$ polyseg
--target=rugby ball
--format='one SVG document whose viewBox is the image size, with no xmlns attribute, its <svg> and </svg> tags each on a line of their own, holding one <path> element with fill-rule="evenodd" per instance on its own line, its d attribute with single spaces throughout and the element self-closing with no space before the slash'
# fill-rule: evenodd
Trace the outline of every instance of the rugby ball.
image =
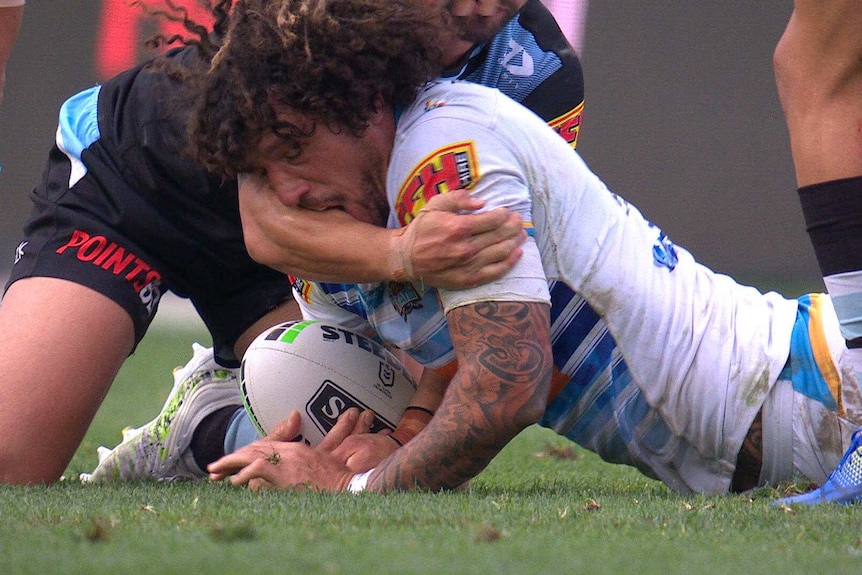
<svg viewBox="0 0 862 575">
<path fill-rule="evenodd" d="M 241 363 L 241 391 L 246 410 L 261 434 L 266 436 L 294 409 L 302 414 L 301 440 L 314 447 L 334 425 L 340 415 L 350 407 L 374 410 L 376 417 L 372 432 L 395 428 L 416 389 L 416 383 L 406 368 L 390 351 L 374 340 L 344 328 L 315 321 L 284 322 L 267 329 L 250 344 Z"/>
</svg>

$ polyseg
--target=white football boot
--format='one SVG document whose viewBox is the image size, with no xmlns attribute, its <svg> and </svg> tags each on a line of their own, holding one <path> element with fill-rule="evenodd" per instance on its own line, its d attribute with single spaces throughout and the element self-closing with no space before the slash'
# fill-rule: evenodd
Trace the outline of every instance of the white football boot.
<svg viewBox="0 0 862 575">
<path fill-rule="evenodd" d="M 92 473 L 79 475 L 82 482 L 192 480 L 206 477 L 206 472 L 198 467 L 194 460 L 190 447 L 194 431 L 204 417 L 219 409 L 232 405 L 241 406 L 242 400 L 239 387 L 238 370 L 223 368 L 214 361 L 213 350 L 194 343 L 193 357 L 185 366 L 174 369 L 174 386 L 161 411 L 155 419 L 139 428 L 126 428 L 123 432 L 123 441 L 112 450 L 103 446 L 98 449 L 99 463 Z"/>
</svg>

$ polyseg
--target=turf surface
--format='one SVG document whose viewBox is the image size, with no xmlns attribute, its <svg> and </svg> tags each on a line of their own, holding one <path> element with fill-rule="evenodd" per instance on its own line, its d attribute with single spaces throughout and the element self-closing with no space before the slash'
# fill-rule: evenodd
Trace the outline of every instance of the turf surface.
<svg viewBox="0 0 862 575">
<path fill-rule="evenodd" d="M 156 415 L 171 386 L 170 368 L 188 360 L 191 344 L 201 332 L 169 332 L 157 326 L 125 366 L 66 475 L 67 480 L 50 487 L 0 487 L 0 574 L 236 573 L 407 574 L 462 573 L 657 573 L 722 573 L 862 573 L 862 506 L 785 509 L 768 506 L 777 493 L 771 489 L 745 496 L 719 497 L 681 496 L 627 468 L 609 465 L 543 429 L 532 428 L 522 433 L 463 493 L 380 495 L 371 494 L 255 493 L 214 483 L 81 486 L 74 477 L 93 468 L 97 444 L 116 445 L 123 425 L 139 425 Z"/>
</svg>

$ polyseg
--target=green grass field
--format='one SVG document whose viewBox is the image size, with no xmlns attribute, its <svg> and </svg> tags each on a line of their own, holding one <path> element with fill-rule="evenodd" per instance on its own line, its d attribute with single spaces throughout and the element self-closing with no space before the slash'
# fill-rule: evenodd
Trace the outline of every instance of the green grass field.
<svg viewBox="0 0 862 575">
<path fill-rule="evenodd" d="M 776 492 L 768 490 L 749 496 L 709 497 L 677 495 L 631 470 L 607 464 L 544 429 L 529 429 L 516 439 L 467 490 L 459 493 L 378 495 L 373 494 L 255 493 L 221 484 L 151 484 L 127 486 L 81 486 L 74 478 L 95 466 L 97 444 L 116 445 L 123 425 L 139 425 L 156 414 L 171 387 L 170 368 L 188 360 L 196 332 L 170 334 L 155 327 L 120 375 L 62 483 L 49 487 L 0 487 L 0 574 L 56 574 L 197 573 L 399 574 L 508 573 L 661 574 L 862 573 L 862 506 L 783 509 L 768 506 Z"/>
</svg>

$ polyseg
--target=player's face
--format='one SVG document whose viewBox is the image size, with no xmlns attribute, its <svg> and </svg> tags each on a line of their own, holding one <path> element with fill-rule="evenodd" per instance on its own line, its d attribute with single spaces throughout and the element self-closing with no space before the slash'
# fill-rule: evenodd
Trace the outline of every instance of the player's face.
<svg viewBox="0 0 862 575">
<path fill-rule="evenodd" d="M 449 13 L 452 27 L 457 38 L 475 44 L 488 42 L 511 19 L 524 4 L 527 0 L 437 0 L 437 3 Z"/>
<path fill-rule="evenodd" d="M 456 66 L 475 45 L 488 42 L 496 35 L 524 4 L 527 0 L 423 0 L 440 9 L 445 22 L 443 35 L 440 40 L 440 46 L 443 56 L 444 66 Z"/>
<path fill-rule="evenodd" d="M 389 212 L 385 189 L 386 172 L 391 145 L 390 134 L 394 134 L 394 122 L 378 119 L 385 125 L 373 124 L 362 138 L 343 132 L 335 132 L 322 125 L 317 125 L 307 138 L 302 152 L 296 158 L 281 139 L 273 133 L 264 136 L 259 145 L 255 172 L 240 177 L 240 195 L 251 193 L 273 193 L 282 205 L 318 211 L 341 210 L 358 220 L 385 227 Z M 312 125 L 310 121 L 296 113 L 279 113 L 279 121 L 288 122 L 305 130 Z"/>
</svg>

